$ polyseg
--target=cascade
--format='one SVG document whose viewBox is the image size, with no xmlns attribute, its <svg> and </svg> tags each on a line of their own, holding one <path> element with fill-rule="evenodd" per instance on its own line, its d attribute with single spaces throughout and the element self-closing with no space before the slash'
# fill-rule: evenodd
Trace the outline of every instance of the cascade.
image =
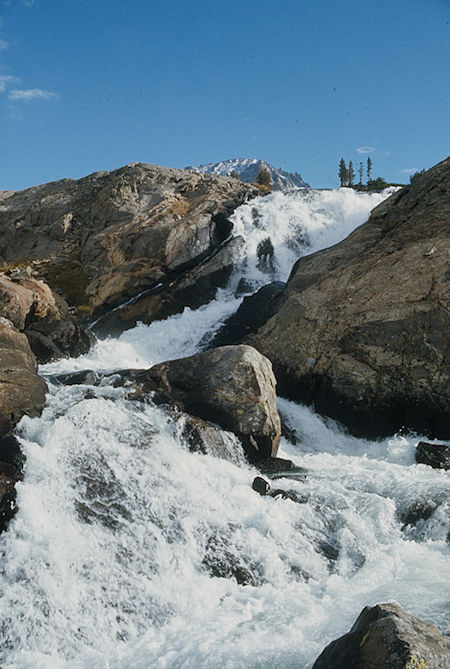
<svg viewBox="0 0 450 669">
<path fill-rule="evenodd" d="M 342 240 L 389 194 L 359 194 L 345 188 L 338 191 L 281 191 L 241 206 L 233 215 L 233 234 L 244 236 L 245 250 L 227 286 L 208 305 L 147 325 L 139 324 L 118 337 L 100 340 L 87 355 L 46 364 L 39 370 L 49 383 L 48 403 L 40 419 L 23 418 L 16 430 L 26 456 L 25 479 L 17 485 L 19 511 L 0 538 L 0 664 L 3 669 L 66 668 L 162 669 L 310 667 L 328 642 L 346 632 L 364 605 L 394 601 L 413 614 L 435 623 L 443 632 L 450 633 L 450 611 L 447 599 L 449 482 L 447 473 L 414 463 L 414 450 L 419 436 L 410 433 L 372 442 L 351 437 L 337 424 L 314 413 L 310 408 L 279 398 L 279 409 L 286 427 L 279 454 L 307 470 L 306 478 L 280 481 L 302 501 L 259 496 L 250 486 L 257 471 L 238 455 L 227 460 L 189 451 L 180 424 L 173 423 L 163 408 L 130 400 L 112 381 L 118 369 L 148 367 L 162 361 L 194 354 L 237 308 L 243 297 L 236 290 L 244 278 L 249 291 L 274 280 L 286 281 L 296 259 Z M 104 374 L 100 386 L 58 385 L 55 375 L 89 369 Z M 230 452 L 240 453 L 236 437 L 227 434 Z"/>
</svg>

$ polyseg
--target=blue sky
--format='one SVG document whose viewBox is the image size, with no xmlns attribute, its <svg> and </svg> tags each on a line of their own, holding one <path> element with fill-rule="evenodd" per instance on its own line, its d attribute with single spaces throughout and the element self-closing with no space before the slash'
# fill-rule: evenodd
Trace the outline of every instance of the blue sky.
<svg viewBox="0 0 450 669">
<path fill-rule="evenodd" d="M 430 167 L 449 155 L 450 99 L 450 0 L 281 0 L 275 1 L 190 0 L 0 0 L 0 189 L 18 189 L 64 177 L 78 178 L 98 170 L 112 170 L 135 160 L 180 168 L 237 157 L 262 158 L 282 169 L 297 171 L 314 187 L 336 187 L 339 159 L 352 160 L 356 168 L 371 155 L 374 175 L 396 182 L 408 182 L 410 172 Z"/>
</svg>

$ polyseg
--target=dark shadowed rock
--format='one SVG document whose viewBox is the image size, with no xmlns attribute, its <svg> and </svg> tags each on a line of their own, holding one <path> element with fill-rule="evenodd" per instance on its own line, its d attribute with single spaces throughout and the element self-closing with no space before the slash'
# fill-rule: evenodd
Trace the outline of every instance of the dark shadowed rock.
<svg viewBox="0 0 450 669">
<path fill-rule="evenodd" d="M 139 163 L 133 163 L 112 172 L 99 172 L 79 180 L 65 179 L 10 194 L 2 198 L 0 212 L 0 268 L 28 265 L 42 276 L 52 289 L 57 290 L 84 316 L 92 315 L 92 320 L 133 299 L 134 308 L 122 319 L 124 326 L 138 319 L 149 323 L 156 313 L 158 318 L 183 308 L 181 293 L 175 300 L 171 298 L 186 273 L 199 263 L 207 264 L 230 236 L 232 225 L 227 218 L 236 207 L 257 194 L 257 189 L 236 179 L 200 174 Z M 221 269 L 217 265 L 208 272 L 204 267 L 202 277 L 209 276 L 208 283 L 224 281 L 224 268 L 231 263 L 223 257 Z M 151 291 L 161 288 L 160 284 L 165 285 L 165 295 L 150 300 L 151 307 L 144 301 L 138 315 L 138 295 L 150 296 Z M 200 285 L 195 299 L 199 301 L 206 282 L 199 279 Z"/>
<path fill-rule="evenodd" d="M 21 418 L 26 414 L 33 417 L 40 415 L 45 403 L 46 384 L 36 373 L 37 367 L 35 358 L 31 350 L 26 336 L 18 331 L 11 322 L 0 316 L 0 437 L 7 435 Z"/>
<path fill-rule="evenodd" d="M 261 326 L 278 310 L 285 290 L 286 284 L 279 281 L 275 281 L 259 289 L 255 294 L 245 297 L 235 314 L 229 317 L 220 329 L 209 346 L 213 347 L 229 345 L 241 343 L 245 336 L 256 331 Z"/>
<path fill-rule="evenodd" d="M 97 372 L 90 370 L 81 370 L 81 371 L 59 374 L 48 377 L 50 382 L 61 385 L 99 385 L 101 377 Z"/>
<path fill-rule="evenodd" d="M 391 603 L 367 607 L 363 610 L 353 626 L 351 631 L 328 645 L 313 665 L 313 669 L 373 669 L 373 667 L 391 669 L 447 669 L 450 665 L 450 639 L 442 634 L 434 625 L 425 622 L 408 614 L 397 605 Z"/>
<path fill-rule="evenodd" d="M 416 448 L 415 456 L 416 462 L 426 464 L 434 468 L 447 470 L 450 469 L 450 446 L 443 444 L 433 444 L 421 441 Z"/>
<path fill-rule="evenodd" d="M 256 334 L 248 335 L 245 342 L 255 347 L 273 362 L 279 393 L 292 399 L 313 403 L 319 412 L 340 420 L 355 434 L 372 437 L 391 434 L 405 426 L 439 439 L 450 439 L 450 370 L 449 347 L 450 317 L 450 285 L 448 267 L 448 242 L 450 234 L 450 158 L 419 177 L 409 186 L 396 193 L 374 209 L 369 220 L 341 243 L 299 260 L 294 267 L 278 311 Z"/>
<path fill-rule="evenodd" d="M 120 374 L 134 390 L 137 397 L 152 393 L 152 398 L 155 402 L 175 405 L 184 411 L 217 424 L 237 435 L 241 441 L 248 456 L 252 459 L 260 459 L 276 455 L 281 433 L 280 420 L 276 404 L 275 381 L 270 362 L 250 346 L 229 346 L 212 350 L 189 357 L 162 363 L 147 370 L 129 370 Z"/>
</svg>

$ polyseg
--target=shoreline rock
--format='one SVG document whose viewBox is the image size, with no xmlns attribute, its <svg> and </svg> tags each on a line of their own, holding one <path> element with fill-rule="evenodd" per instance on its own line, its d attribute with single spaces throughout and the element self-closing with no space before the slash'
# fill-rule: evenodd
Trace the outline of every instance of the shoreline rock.
<svg viewBox="0 0 450 669">
<path fill-rule="evenodd" d="M 293 268 L 279 310 L 255 333 L 242 340 L 272 360 L 280 394 L 292 400 L 312 403 L 317 411 L 340 421 L 356 436 L 379 438 L 407 427 L 434 438 L 450 439 L 450 360 L 449 343 L 450 321 L 450 287 L 448 265 L 448 241 L 450 234 L 450 157 L 415 179 L 411 185 L 396 193 L 374 209 L 368 221 L 339 244 L 300 259 Z"/>
<path fill-rule="evenodd" d="M 26 336 L 18 331 L 10 321 L 0 316 L 0 437 L 8 435 L 19 421 L 23 415 L 39 416 L 45 405 L 45 397 L 47 386 L 43 379 L 37 374 L 37 365 Z"/>
</svg>

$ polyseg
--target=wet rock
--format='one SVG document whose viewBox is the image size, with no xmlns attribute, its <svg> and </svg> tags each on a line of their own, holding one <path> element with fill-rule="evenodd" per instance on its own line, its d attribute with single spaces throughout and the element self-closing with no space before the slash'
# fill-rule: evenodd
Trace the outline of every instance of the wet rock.
<svg viewBox="0 0 450 669">
<path fill-rule="evenodd" d="M 245 336 L 256 331 L 261 326 L 278 310 L 285 291 L 286 284 L 279 281 L 275 281 L 262 287 L 253 295 L 245 297 L 235 314 L 229 317 L 213 339 L 209 347 L 223 346 L 241 343 Z"/>
<path fill-rule="evenodd" d="M 83 370 L 75 372 L 53 375 L 49 377 L 50 382 L 62 385 L 99 385 L 101 377 L 97 372 L 90 370 Z"/>
<path fill-rule="evenodd" d="M 258 267 L 261 271 L 271 273 L 274 269 L 273 260 L 274 252 L 274 248 L 270 236 L 258 243 L 256 254 L 258 259 Z"/>
<path fill-rule="evenodd" d="M 161 363 L 147 370 L 129 370 L 121 373 L 123 381 L 133 391 L 136 398 L 152 393 L 152 398 L 156 403 L 177 405 L 181 410 L 218 425 L 238 436 L 248 457 L 253 460 L 276 456 L 281 432 L 280 420 L 276 404 L 275 379 L 269 361 L 249 346 L 227 346 L 185 358 Z"/>
<path fill-rule="evenodd" d="M 255 334 L 247 335 L 244 341 L 253 346 L 272 361 L 280 394 L 291 399 L 313 404 L 317 411 L 340 421 L 354 434 L 373 438 L 391 434 L 406 426 L 438 439 L 450 439 L 450 367 L 448 336 L 450 330 L 448 264 L 448 240 L 450 232 L 450 161 L 450 157 L 424 174 L 411 185 L 394 194 L 373 210 L 369 220 L 339 244 L 302 258 L 294 266 L 278 310 Z"/>
<path fill-rule="evenodd" d="M 18 440 L 12 436 L 0 438 L 0 532 L 4 531 L 7 527 L 8 523 L 15 514 L 17 510 L 15 483 L 22 478 L 23 465 L 24 459 Z"/>
<path fill-rule="evenodd" d="M 18 331 L 10 321 L 0 316 L 0 437 L 7 435 L 25 414 L 33 417 L 40 415 L 45 403 L 46 384 L 37 374 L 37 367 L 35 358 L 31 350 L 26 336 Z"/>
<path fill-rule="evenodd" d="M 254 293 L 257 288 L 257 283 L 242 277 L 239 282 L 234 294 L 236 298 L 242 297 L 250 293 Z"/>
<path fill-rule="evenodd" d="M 450 469 L 450 446 L 443 444 L 433 444 L 422 441 L 418 443 L 415 454 L 416 462 L 426 464 L 434 468 L 447 470 Z"/>
<path fill-rule="evenodd" d="M 238 544 L 233 540 L 233 536 L 226 533 L 218 532 L 210 536 L 206 545 L 205 553 L 202 563 L 207 569 L 211 576 L 222 578 L 233 578 L 241 585 L 249 585 L 258 586 L 263 582 L 261 566 L 252 560 L 250 556 L 245 555 L 244 547 Z"/>
<path fill-rule="evenodd" d="M 236 444 L 232 441 L 231 436 L 225 433 L 217 427 L 198 417 L 184 413 L 175 416 L 174 419 L 182 424 L 181 438 L 186 443 L 191 452 L 199 452 L 223 459 L 239 465 L 244 460 L 243 455 L 236 447 Z"/>
<path fill-rule="evenodd" d="M 442 634 L 434 625 L 425 622 L 408 614 L 397 605 L 392 603 L 365 607 L 353 626 L 351 631 L 328 645 L 313 665 L 313 669 L 371 669 L 375 667 L 384 667 L 392 669 L 409 669 L 425 667 L 436 669 L 450 667 L 450 639 Z"/>
<path fill-rule="evenodd" d="M 3 197 L 0 215 L 0 269 L 17 265 L 29 265 L 55 290 L 59 291 L 72 307 L 76 307 L 80 316 L 93 316 L 92 321 L 162 283 L 166 285 L 164 298 L 149 311 L 144 301 L 139 319 L 149 323 L 154 313 L 162 314 L 165 298 L 170 308 L 175 308 L 171 297 L 174 287 L 190 268 L 205 261 L 230 235 L 232 224 L 227 219 L 233 210 L 248 199 L 258 194 L 255 188 L 236 179 L 201 174 L 140 163 L 133 163 L 112 172 L 98 172 L 79 180 L 66 179 L 34 187 Z M 138 317 L 135 305 L 133 319 Z M 212 283 L 214 271 L 210 271 L 210 279 Z"/>
<path fill-rule="evenodd" d="M 299 495 L 293 490 L 276 489 L 272 490 L 268 481 L 258 476 L 254 478 L 252 485 L 252 489 L 259 493 L 262 496 L 268 496 L 276 498 L 288 499 L 297 503 L 304 503 L 308 501 L 308 497 Z"/>
</svg>

